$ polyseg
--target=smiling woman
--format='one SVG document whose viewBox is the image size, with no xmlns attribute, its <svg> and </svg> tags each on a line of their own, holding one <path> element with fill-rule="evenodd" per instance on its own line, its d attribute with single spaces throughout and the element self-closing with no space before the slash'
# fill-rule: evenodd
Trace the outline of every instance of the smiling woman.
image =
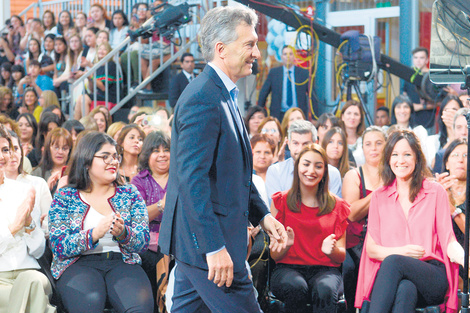
<svg viewBox="0 0 470 313">
<path fill-rule="evenodd" d="M 448 196 L 442 186 L 426 179 L 430 173 L 426 166 L 426 161 L 417 136 L 411 130 L 399 130 L 392 132 L 385 146 L 381 167 L 384 186 L 376 190 L 371 196 L 367 233 L 361 257 L 355 306 L 360 308 L 365 300 L 370 299 L 370 312 L 388 312 L 393 308 L 398 312 L 413 312 L 417 306 L 439 305 L 445 302 L 448 313 L 456 309 L 458 305 L 457 296 L 457 268 L 452 262 L 463 265 L 464 253 L 462 248 L 455 238 L 452 228 Z"/>
<path fill-rule="evenodd" d="M 303 312 L 307 304 L 313 300 L 312 307 L 312 312 L 336 312 L 336 307 L 339 289 L 342 284 L 341 272 L 339 267 L 345 258 L 346 231 L 349 208 L 347 203 L 331 194 L 328 190 L 328 166 L 326 153 L 320 145 L 312 144 L 303 148 L 295 162 L 292 188 L 288 191 L 275 193 L 272 197 L 273 201 L 270 212 L 282 223 L 286 226 L 288 237 L 286 248 L 279 252 L 271 250 L 272 256 L 277 264 L 272 276 L 271 286 L 273 294 L 284 302 L 288 312 Z"/>
<path fill-rule="evenodd" d="M 51 249 L 53 253 L 53 260 L 51 270 L 54 277 L 64 305 L 68 312 L 102 312 L 108 298 L 114 309 L 125 311 L 153 312 L 153 303 L 150 284 L 140 265 L 141 261 L 138 254 L 147 249 L 149 237 L 147 209 L 139 193 L 133 185 L 121 186 L 118 171 L 121 159 L 116 150 L 116 142 L 104 133 L 92 132 L 85 135 L 78 143 L 71 162 L 68 187 L 61 188 L 55 196 L 49 212 Z"/>
<path fill-rule="evenodd" d="M 64 128 L 56 128 L 49 132 L 46 138 L 41 161 L 38 166 L 33 170 L 32 175 L 44 178 L 47 182 L 52 194 L 54 194 L 57 183 L 61 176 L 63 167 L 67 164 L 70 154 L 70 150 L 73 145 L 72 135 Z"/>
</svg>

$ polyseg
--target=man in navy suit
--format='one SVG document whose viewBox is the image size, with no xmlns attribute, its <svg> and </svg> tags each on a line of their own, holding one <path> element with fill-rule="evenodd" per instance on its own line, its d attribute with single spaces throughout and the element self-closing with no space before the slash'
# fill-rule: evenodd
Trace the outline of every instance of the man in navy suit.
<svg viewBox="0 0 470 313">
<path fill-rule="evenodd" d="M 258 100 L 258 105 L 264 107 L 269 93 L 271 93 L 271 103 L 269 109 L 271 116 L 275 117 L 281 122 L 285 112 L 292 107 L 299 107 L 304 113 L 307 118 L 309 110 L 308 91 L 309 82 L 308 84 L 309 73 L 308 71 L 294 65 L 294 52 L 290 46 L 283 46 L 281 60 L 284 66 L 273 68 L 269 71 L 268 76 L 261 89 Z"/>
<path fill-rule="evenodd" d="M 270 236 L 272 248 L 280 250 L 285 245 L 287 238 L 284 226 L 271 216 L 252 181 L 252 155 L 249 139 L 236 103 L 238 89 L 234 83 L 240 78 L 251 74 L 253 61 L 260 56 L 255 29 L 257 17 L 253 10 L 243 7 L 219 7 L 209 11 L 202 20 L 199 34 L 202 53 L 208 64 L 200 75 L 188 85 L 180 97 L 175 108 L 171 148 L 170 169 L 165 208 L 159 236 L 159 243 L 164 254 L 172 254 L 176 257 L 175 279 L 172 312 L 261 312 L 245 264 L 247 252 L 247 227 L 249 221 L 255 226 L 260 224 Z"/>
<path fill-rule="evenodd" d="M 179 98 L 183 91 L 186 87 L 195 77 L 194 71 L 195 65 L 194 56 L 190 53 L 184 53 L 181 58 L 181 65 L 182 71 L 177 75 L 173 77 L 170 83 L 169 96 L 169 102 L 171 107 L 174 108 Z"/>
</svg>

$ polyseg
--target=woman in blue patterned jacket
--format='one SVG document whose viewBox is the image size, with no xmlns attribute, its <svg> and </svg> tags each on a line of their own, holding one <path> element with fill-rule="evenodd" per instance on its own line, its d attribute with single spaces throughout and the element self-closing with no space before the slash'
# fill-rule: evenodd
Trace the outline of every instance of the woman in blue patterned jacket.
<svg viewBox="0 0 470 313">
<path fill-rule="evenodd" d="M 153 303 L 151 287 L 148 278 L 140 265 L 141 260 L 138 254 L 147 249 L 149 238 L 148 218 L 146 206 L 140 194 L 133 185 L 121 185 L 118 173 L 121 157 L 117 154 L 115 141 L 107 135 L 99 132 L 93 132 L 84 136 L 75 148 L 69 174 L 69 185 L 61 190 L 55 195 L 49 215 L 50 244 L 53 253 L 52 274 L 57 280 L 57 287 L 63 303 L 68 312 L 103 312 L 107 298 L 117 312 L 153 312 Z"/>
</svg>

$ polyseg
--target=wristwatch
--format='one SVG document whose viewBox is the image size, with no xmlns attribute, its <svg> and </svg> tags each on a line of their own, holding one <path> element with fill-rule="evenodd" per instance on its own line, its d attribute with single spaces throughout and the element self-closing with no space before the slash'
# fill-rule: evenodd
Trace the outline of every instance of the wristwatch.
<svg viewBox="0 0 470 313">
<path fill-rule="evenodd" d="M 157 207 L 160 212 L 163 213 L 164 209 L 162 202 L 162 200 L 159 200 L 157 203 Z"/>
<path fill-rule="evenodd" d="M 453 220 L 454 219 L 455 219 L 456 216 L 464 212 L 459 208 L 456 208 L 454 212 L 453 212 L 451 216 Z"/>
<path fill-rule="evenodd" d="M 27 231 L 34 230 L 36 228 L 36 224 L 33 219 L 30 224 L 27 226 L 25 226 L 25 230 L 29 230 Z"/>
</svg>

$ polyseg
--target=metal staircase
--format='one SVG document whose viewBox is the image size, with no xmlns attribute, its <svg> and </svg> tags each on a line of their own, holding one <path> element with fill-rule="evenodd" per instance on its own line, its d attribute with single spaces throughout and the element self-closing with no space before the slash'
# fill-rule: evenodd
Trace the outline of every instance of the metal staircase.
<svg viewBox="0 0 470 313">
<path fill-rule="evenodd" d="M 155 56 L 150 53 L 150 59 L 155 58 L 159 59 L 158 67 L 153 68 L 151 60 L 149 63 L 150 75 L 142 81 L 141 55 L 142 51 L 138 48 L 138 68 L 132 69 L 130 59 L 124 72 L 120 66 L 119 57 L 123 49 L 128 50 L 132 43 L 129 37 L 116 47 L 105 57 L 97 63 L 81 77 L 71 84 L 68 97 L 62 99 L 62 107 L 71 114 L 69 118 L 73 118 L 74 106 L 77 99 L 77 90 L 82 90 L 80 94 L 85 95 L 85 88 L 81 88 L 89 78 L 93 78 L 99 68 L 105 65 L 105 76 L 112 76 L 117 77 L 125 73 L 124 84 L 117 84 L 117 101 L 115 106 L 110 110 L 111 114 L 115 113 L 149 83 L 164 71 L 185 52 L 191 52 L 197 60 L 200 56 L 197 40 L 197 34 L 200 22 L 207 11 L 214 7 L 226 5 L 228 0 L 176 0 L 169 3 L 177 6 L 187 1 L 190 6 L 191 22 L 181 26 L 172 39 L 170 46 L 170 54 L 164 55 L 163 52 Z M 64 0 L 44 1 L 40 0 L 29 6 L 18 15 L 25 20 L 27 16 L 41 17 L 44 11 L 50 10 L 57 16 L 62 10 L 69 10 L 74 17 L 77 12 L 88 12 L 90 7 L 94 3 L 101 3 L 111 14 L 114 10 L 121 9 L 130 17 L 132 8 L 136 3 L 147 2 L 152 6 L 152 1 L 125 0 L 100 0 L 92 2 L 88 0 Z M 111 59 L 117 63 L 116 73 L 109 73 L 108 68 L 108 63 Z M 139 80 L 137 86 L 132 86 L 132 70 L 138 71 Z M 106 95 L 106 101 L 108 105 L 108 81 L 105 79 Z M 85 101 L 75 105 L 81 105 L 82 112 L 85 112 Z M 96 90 L 96 80 L 92 80 L 93 90 Z M 140 45 L 142 40 L 140 36 L 136 42 Z M 151 18 L 144 25 L 153 23 Z M 96 93 L 94 93 L 92 101 L 96 101 Z M 149 44 L 153 43 L 153 39 L 149 37 Z M 160 38 L 160 44 L 164 39 Z"/>
</svg>

